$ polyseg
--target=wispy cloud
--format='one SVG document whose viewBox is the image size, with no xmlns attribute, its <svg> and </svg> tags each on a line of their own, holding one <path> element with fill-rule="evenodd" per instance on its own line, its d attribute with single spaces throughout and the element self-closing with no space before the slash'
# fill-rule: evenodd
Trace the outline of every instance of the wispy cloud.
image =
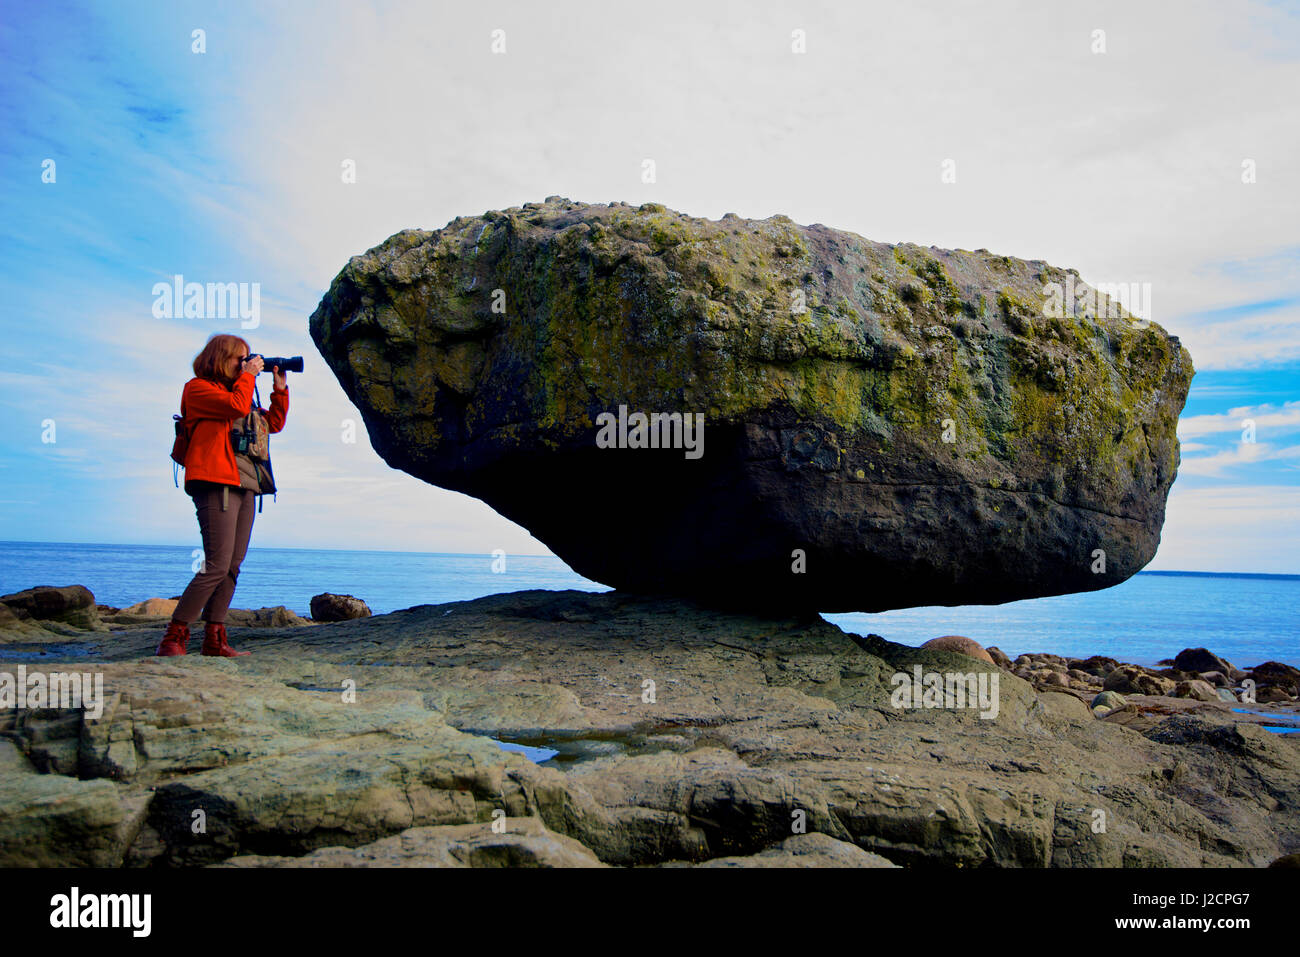
<svg viewBox="0 0 1300 957">
<path fill-rule="evenodd" d="M 1278 448 L 1265 443 L 1253 443 L 1241 442 L 1223 451 L 1206 456 L 1185 459 L 1180 466 L 1180 474 L 1218 477 L 1224 475 L 1230 470 L 1240 466 L 1253 465 L 1269 461 L 1293 459 L 1300 459 L 1300 445 Z"/>
<path fill-rule="evenodd" d="M 1219 433 L 1240 432 L 1247 428 L 1248 423 L 1253 423 L 1257 437 L 1266 430 L 1300 430 L 1300 400 L 1285 403 L 1280 407 L 1272 405 L 1244 406 L 1233 408 L 1222 414 L 1208 414 L 1180 418 L 1176 431 L 1181 439 L 1203 436 Z"/>
<path fill-rule="evenodd" d="M 656 201 L 698 216 L 785 214 L 885 240 L 980 248 L 1078 268 L 1087 282 L 1151 282 L 1155 318 L 1185 340 L 1200 371 L 1300 365 L 1299 129 L 1293 91 L 1300 86 L 1300 23 L 1284 5 L 1190 0 L 1169 11 L 1118 0 L 1088 6 L 996 4 L 968 10 L 911 3 L 879 8 L 664 0 L 652 12 L 591 0 L 565 0 L 565 18 L 534 2 L 501 2 L 492 6 L 331 2 L 311 8 L 237 2 L 196 10 L 184 5 L 23 4 L 1 21 L 0 238 L 10 255 L 0 282 L 8 347 L 0 375 L 0 462 L 11 497 L 0 503 L 0 537 L 189 542 L 195 535 L 191 503 L 170 484 L 170 422 L 191 357 L 221 322 L 154 319 L 151 284 L 180 272 L 191 280 L 260 282 L 264 318 L 248 335 L 259 351 L 305 354 L 309 372 L 294 379 L 290 426 L 273 444 L 284 495 L 259 518 L 259 531 L 281 544 L 480 551 L 542 551 L 539 542 L 483 505 L 390 470 L 369 447 L 358 415 L 314 352 L 305 320 L 346 259 L 408 226 L 439 227 L 454 217 L 560 194 L 587 201 Z M 1174 499 L 1231 481 L 1234 495 L 1200 501 L 1222 520 L 1207 532 L 1200 512 L 1172 504 L 1162 553 L 1178 568 L 1218 567 L 1238 507 L 1243 523 L 1266 535 L 1249 490 L 1289 488 L 1300 405 L 1246 380 L 1193 388 L 1193 398 L 1255 403 L 1183 419 L 1184 459 Z M 208 53 L 190 52 L 190 29 L 208 29 Z M 57 184 L 40 182 L 42 159 L 58 160 Z M 40 444 L 44 418 L 58 422 L 57 445 Z M 790 53 L 793 28 L 806 30 L 808 54 Z M 507 55 L 491 54 L 491 30 L 506 30 Z M 356 420 L 358 444 L 341 443 L 340 422 Z M 956 160 L 957 183 L 940 183 L 939 163 Z M 1106 29 L 1108 52 L 1091 54 L 1092 30 Z M 1239 443 L 1244 418 L 1254 418 L 1258 443 Z M 658 183 L 641 182 L 643 159 L 656 160 Z M 1249 552 L 1232 549 L 1241 571 L 1259 567 Z M 1245 159 L 1257 164 L 1257 183 L 1240 181 Z M 342 161 L 356 161 L 357 182 L 342 182 Z"/>
<path fill-rule="evenodd" d="M 1233 485 L 1195 489 L 1176 486 L 1169 499 L 1166 522 L 1159 551 L 1150 568 L 1184 570 L 1186 556 L 1195 555 L 1196 569 L 1208 571 L 1251 571 L 1294 574 L 1300 567 L 1300 485 Z"/>
</svg>

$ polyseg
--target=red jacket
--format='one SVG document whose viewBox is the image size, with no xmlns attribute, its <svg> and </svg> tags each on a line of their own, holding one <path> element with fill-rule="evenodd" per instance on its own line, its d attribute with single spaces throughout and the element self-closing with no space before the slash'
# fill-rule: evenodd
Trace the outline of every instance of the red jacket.
<svg viewBox="0 0 1300 957">
<path fill-rule="evenodd" d="M 208 379 L 193 378 L 184 386 L 181 402 L 181 414 L 189 424 L 190 439 L 185 462 L 185 481 L 205 481 L 239 487 L 240 478 L 229 434 L 233 422 L 247 414 L 252 406 L 255 378 L 252 373 L 244 372 L 236 379 L 231 390 Z M 267 418 L 269 432 L 276 433 L 282 430 L 286 420 L 289 402 L 287 388 L 281 391 L 273 388 Z"/>
</svg>

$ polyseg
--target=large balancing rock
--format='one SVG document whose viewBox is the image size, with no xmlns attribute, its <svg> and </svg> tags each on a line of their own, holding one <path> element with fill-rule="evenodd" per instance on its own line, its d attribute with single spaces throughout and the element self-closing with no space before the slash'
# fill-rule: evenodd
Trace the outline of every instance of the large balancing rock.
<svg viewBox="0 0 1300 957">
<path fill-rule="evenodd" d="M 1125 580 L 1152 559 L 1179 459 L 1175 427 L 1193 372 L 1190 356 L 1163 328 L 1133 318 L 1063 269 L 987 253 L 877 243 L 820 225 L 798 226 L 788 218 L 699 220 L 654 205 L 586 205 L 553 196 L 543 203 L 456 219 L 439 231 L 405 230 L 347 263 L 310 319 L 313 340 L 363 417 L 376 450 L 391 465 L 439 486 L 476 496 L 533 533 L 577 572 L 622 589 L 680 594 L 715 603 L 772 609 L 836 611 L 997 602 L 1106 587 Z M 704 415 L 703 456 L 678 448 L 601 448 L 599 415 L 639 411 Z M 628 445 L 640 438 L 630 418 Z"/>
</svg>

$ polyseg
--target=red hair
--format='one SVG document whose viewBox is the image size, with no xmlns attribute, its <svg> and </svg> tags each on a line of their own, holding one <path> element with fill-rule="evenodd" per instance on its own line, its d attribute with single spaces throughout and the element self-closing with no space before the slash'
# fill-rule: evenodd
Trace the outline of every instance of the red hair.
<svg viewBox="0 0 1300 957">
<path fill-rule="evenodd" d="M 230 387 L 237 376 L 237 360 L 249 354 L 250 348 L 248 343 L 240 337 L 228 334 L 213 334 L 193 361 L 194 376 Z"/>
</svg>

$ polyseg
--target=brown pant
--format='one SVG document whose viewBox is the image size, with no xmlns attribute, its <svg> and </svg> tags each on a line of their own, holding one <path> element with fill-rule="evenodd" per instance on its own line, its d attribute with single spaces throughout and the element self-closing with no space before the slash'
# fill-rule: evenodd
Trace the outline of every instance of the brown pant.
<svg viewBox="0 0 1300 957">
<path fill-rule="evenodd" d="M 205 556 L 202 570 L 196 574 L 180 598 L 172 619 L 187 625 L 201 617 L 205 623 L 224 623 L 250 539 L 255 514 L 256 496 L 251 490 L 196 481 L 191 492 L 200 526 Z M 223 511 L 223 488 L 226 496 L 226 507 Z"/>
</svg>

